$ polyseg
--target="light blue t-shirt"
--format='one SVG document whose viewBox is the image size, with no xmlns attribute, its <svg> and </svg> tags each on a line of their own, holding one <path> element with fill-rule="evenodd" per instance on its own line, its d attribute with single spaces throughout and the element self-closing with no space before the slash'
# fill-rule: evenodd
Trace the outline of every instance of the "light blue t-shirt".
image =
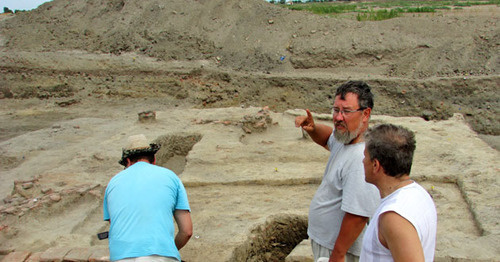
<svg viewBox="0 0 500 262">
<path fill-rule="evenodd" d="M 114 176 L 110 181 L 106 189 L 103 205 L 104 220 L 110 220 L 109 241 L 110 258 L 112 261 L 125 258 L 155 255 L 177 258 L 180 262 L 180 255 L 175 245 L 174 236 L 175 232 L 173 214 L 176 209 L 183 210 L 190 210 L 186 191 L 181 181 L 176 174 L 165 168 L 143 162 L 138 162 Z"/>
</svg>

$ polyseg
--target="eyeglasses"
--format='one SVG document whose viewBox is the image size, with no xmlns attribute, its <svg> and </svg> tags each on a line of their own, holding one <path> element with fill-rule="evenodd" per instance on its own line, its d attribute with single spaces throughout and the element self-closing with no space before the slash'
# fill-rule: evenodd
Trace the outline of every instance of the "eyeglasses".
<svg viewBox="0 0 500 262">
<path fill-rule="evenodd" d="M 341 110 L 338 108 L 333 108 L 333 114 L 336 115 L 340 113 L 341 113 L 343 117 L 345 117 L 351 115 L 351 114 L 356 112 L 365 110 L 367 108 L 360 108 L 356 110 Z"/>
</svg>

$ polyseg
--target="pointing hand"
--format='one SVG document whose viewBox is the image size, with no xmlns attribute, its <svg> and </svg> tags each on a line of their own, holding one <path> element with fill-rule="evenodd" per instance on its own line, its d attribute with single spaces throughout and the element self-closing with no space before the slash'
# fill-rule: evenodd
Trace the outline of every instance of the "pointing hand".
<svg viewBox="0 0 500 262">
<path fill-rule="evenodd" d="M 298 127 L 302 127 L 305 131 L 309 132 L 314 130 L 315 126 L 315 125 L 311 112 L 308 110 L 310 109 L 306 109 L 307 116 L 297 116 L 295 119 L 295 126 Z"/>
</svg>

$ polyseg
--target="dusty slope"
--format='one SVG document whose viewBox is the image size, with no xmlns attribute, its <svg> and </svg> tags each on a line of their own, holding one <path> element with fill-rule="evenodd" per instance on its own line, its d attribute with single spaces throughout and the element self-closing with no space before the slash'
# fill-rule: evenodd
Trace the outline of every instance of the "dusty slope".
<svg viewBox="0 0 500 262">
<path fill-rule="evenodd" d="M 385 75 L 413 77 L 488 75 L 498 73 L 499 60 L 498 43 L 499 39 L 498 12 L 494 6 L 479 7 L 471 14 L 462 14 L 464 10 L 456 10 L 442 14 L 408 15 L 400 18 L 377 22 L 358 22 L 352 19 L 332 18 L 284 9 L 259 0 L 239 1 L 235 0 L 141 1 L 112 0 L 74 1 L 54 0 L 31 12 L 23 13 L 7 22 L 2 33 L 8 37 L 7 47 L 23 50 L 47 51 L 80 49 L 93 52 L 118 53 L 134 51 L 164 60 L 194 60 L 220 57 L 222 65 L 234 69 L 242 68 L 251 70 L 286 69 L 290 62 L 296 68 L 333 68 L 341 66 L 367 66 L 386 67 Z M 290 58 L 281 63 L 279 58 L 283 55 Z"/>
<path fill-rule="evenodd" d="M 281 110 L 292 107 L 303 107 L 305 96 L 315 97 L 306 103 L 318 111 L 329 112 L 330 87 L 350 78 L 364 79 L 382 87 L 383 102 L 377 106 L 384 114 L 422 116 L 429 119 L 444 119 L 456 112 L 462 113 L 475 130 L 483 134 L 500 135 L 498 87 L 499 83 L 499 8 L 493 5 L 438 12 L 433 14 L 410 14 L 399 18 L 376 22 L 357 22 L 349 15 L 328 17 L 284 9 L 259 0 L 239 1 L 233 0 L 191 1 L 88 1 L 80 0 L 74 1 L 54 0 L 31 12 L 22 13 L 4 20 L 1 29 L 3 47 L 0 68 L 5 76 L 0 89 L 3 96 L 19 97 L 22 90 L 49 83 L 38 83 L 36 78 L 49 72 L 32 72 L 29 68 L 51 68 L 50 73 L 61 77 L 52 79 L 52 86 L 68 84 L 76 73 L 115 75 L 130 75 L 129 70 L 119 73 L 111 68 L 101 67 L 79 69 L 72 59 L 52 52 L 79 50 L 101 54 L 122 54 L 143 55 L 171 63 L 188 64 L 185 68 L 197 69 L 211 67 L 228 74 L 220 89 L 210 91 L 209 98 L 192 96 L 190 103 L 216 107 L 248 103 L 259 106 L 270 105 L 271 99 L 261 95 L 263 90 L 280 89 L 274 96 L 274 106 Z M 94 88 L 101 83 L 78 83 L 73 89 Z M 280 79 L 267 81 L 254 73 L 268 73 Z M 203 92 L 203 86 L 192 85 L 185 88 L 196 93 Z M 127 87 L 105 83 L 109 88 L 117 93 Z M 246 77 L 230 80 L 236 71 L 242 72 Z M 175 82 L 165 83 L 165 88 L 177 90 Z M 45 61 L 36 52 L 44 52 L 52 63 Z M 221 77 L 217 74 L 203 77 L 219 81 Z M 156 85 L 144 80 L 142 85 L 155 89 Z M 290 93 L 288 97 L 279 97 L 281 93 Z M 18 51 L 35 52 L 29 55 Z"/>
</svg>

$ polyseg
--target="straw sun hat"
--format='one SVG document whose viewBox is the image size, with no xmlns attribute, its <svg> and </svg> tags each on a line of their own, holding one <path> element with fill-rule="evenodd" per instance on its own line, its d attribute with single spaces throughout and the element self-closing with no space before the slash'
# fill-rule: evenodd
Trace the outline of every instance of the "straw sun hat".
<svg viewBox="0 0 500 262">
<path fill-rule="evenodd" d="M 150 153 L 155 154 L 160 148 L 159 144 L 149 143 L 146 138 L 142 133 L 138 135 L 133 135 L 128 138 L 127 146 L 122 149 L 122 157 L 119 163 L 124 166 L 127 164 L 126 159 L 133 156 L 143 154 L 148 154 Z"/>
</svg>

